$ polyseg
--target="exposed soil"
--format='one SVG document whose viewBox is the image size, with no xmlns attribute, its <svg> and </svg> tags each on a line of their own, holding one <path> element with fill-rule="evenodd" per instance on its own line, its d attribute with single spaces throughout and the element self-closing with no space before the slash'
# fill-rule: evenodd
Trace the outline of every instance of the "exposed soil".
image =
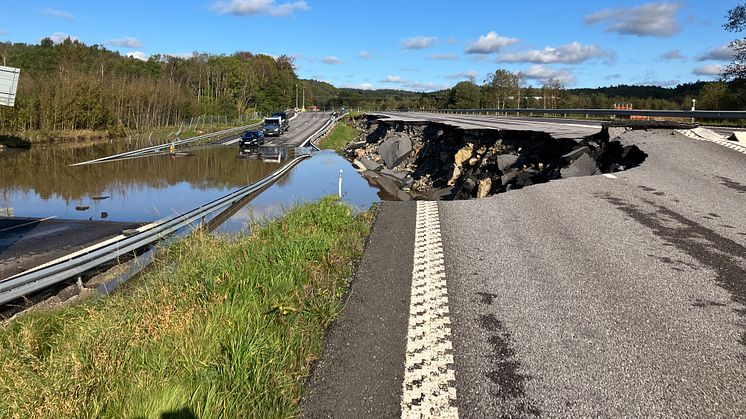
<svg viewBox="0 0 746 419">
<path fill-rule="evenodd" d="M 461 129 L 439 123 L 394 121 L 368 116 L 359 126 L 363 133 L 360 141 L 347 146 L 344 151 L 367 178 L 401 200 L 416 199 L 461 199 L 480 198 L 557 179 L 623 171 L 641 164 L 648 156 L 635 145 L 624 145 L 616 139 L 626 130 L 647 128 L 643 126 L 627 127 L 605 126 L 599 134 L 580 139 L 557 139 L 544 132 L 483 129 Z"/>
</svg>

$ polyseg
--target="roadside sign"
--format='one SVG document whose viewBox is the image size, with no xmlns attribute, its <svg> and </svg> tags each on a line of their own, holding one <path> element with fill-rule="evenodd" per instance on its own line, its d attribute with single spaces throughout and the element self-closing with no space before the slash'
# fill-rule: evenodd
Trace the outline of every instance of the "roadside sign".
<svg viewBox="0 0 746 419">
<path fill-rule="evenodd" d="M 11 67 L 0 66 L 0 105 L 9 106 L 14 106 L 20 73 L 20 69 Z"/>
</svg>

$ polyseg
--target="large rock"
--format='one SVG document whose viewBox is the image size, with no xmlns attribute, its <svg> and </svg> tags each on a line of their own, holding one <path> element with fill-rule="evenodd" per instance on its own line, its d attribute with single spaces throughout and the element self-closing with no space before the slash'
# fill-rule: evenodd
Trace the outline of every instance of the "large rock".
<svg viewBox="0 0 746 419">
<path fill-rule="evenodd" d="M 580 157 L 581 155 L 590 153 L 591 151 L 589 147 L 585 146 L 578 148 L 566 154 L 561 157 L 563 159 L 570 160 L 574 160 Z"/>
<path fill-rule="evenodd" d="M 365 170 L 374 171 L 378 170 L 382 168 L 382 164 L 379 163 L 372 160 L 368 158 L 363 157 L 355 160 L 356 164 L 356 166 L 360 167 Z"/>
<path fill-rule="evenodd" d="M 409 174 L 410 173 L 402 171 L 387 169 L 388 168 L 384 168 L 379 171 L 380 174 L 388 176 L 391 177 L 396 180 L 401 182 L 405 182 L 405 180 Z"/>
<path fill-rule="evenodd" d="M 560 170 L 561 177 L 565 178 L 594 175 L 599 173 L 599 170 L 594 159 L 589 154 L 583 154 L 568 166 Z"/>
<path fill-rule="evenodd" d="M 378 154 L 380 155 L 388 169 L 392 169 L 409 156 L 412 150 L 412 143 L 410 139 L 402 136 L 403 137 L 388 138 L 381 143 L 378 148 Z"/>
<path fill-rule="evenodd" d="M 492 179 L 488 177 L 479 181 L 478 184 L 477 198 L 482 198 L 486 197 L 490 193 L 492 184 Z"/>
<path fill-rule="evenodd" d="M 507 185 L 510 183 L 515 181 L 515 180 L 518 176 L 520 172 L 518 171 L 511 171 L 502 175 L 500 179 L 501 179 L 501 184 L 503 185 Z"/>
<path fill-rule="evenodd" d="M 465 162 L 472 158 L 474 152 L 472 144 L 468 144 L 462 148 L 455 154 L 454 159 L 456 166 L 461 167 L 463 164 Z"/>
<path fill-rule="evenodd" d="M 514 154 L 499 154 L 496 158 L 498 169 L 503 172 L 504 172 L 512 166 L 519 160 L 519 156 Z"/>
<path fill-rule="evenodd" d="M 456 165 L 454 165 L 451 177 L 447 183 L 448 186 L 454 186 L 461 174 L 462 173 L 460 167 Z"/>
</svg>

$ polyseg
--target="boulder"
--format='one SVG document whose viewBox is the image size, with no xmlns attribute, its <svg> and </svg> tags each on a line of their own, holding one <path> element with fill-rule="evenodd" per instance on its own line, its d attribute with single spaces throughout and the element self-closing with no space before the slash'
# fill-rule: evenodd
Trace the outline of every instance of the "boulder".
<svg viewBox="0 0 746 419">
<path fill-rule="evenodd" d="M 583 154 L 568 166 L 560 170 L 561 177 L 565 178 L 594 175 L 599 173 L 599 170 L 594 159 L 589 154 Z"/>
<path fill-rule="evenodd" d="M 364 157 L 366 154 L 366 150 L 363 148 L 358 148 L 354 150 L 354 155 L 359 158 L 362 157 Z"/>
<path fill-rule="evenodd" d="M 512 166 L 519 160 L 519 156 L 514 154 L 499 154 L 496 159 L 498 168 L 500 171 L 504 172 Z"/>
<path fill-rule="evenodd" d="M 489 195 L 489 194 L 491 190 L 492 183 L 492 179 L 488 177 L 479 181 L 477 186 L 478 188 L 477 194 L 476 198 L 483 198 Z"/>
<path fill-rule="evenodd" d="M 456 165 L 454 165 L 451 177 L 447 183 L 448 186 L 454 186 L 461 174 L 462 173 L 460 167 Z"/>
<path fill-rule="evenodd" d="M 528 171 L 518 172 L 515 181 L 515 185 L 518 187 L 525 187 L 530 186 L 534 184 L 533 180 L 534 174 Z"/>
<path fill-rule="evenodd" d="M 472 156 L 474 151 L 472 144 L 468 144 L 462 148 L 455 154 L 454 159 L 456 166 L 462 166 L 464 162 L 468 161 Z"/>
<path fill-rule="evenodd" d="M 585 146 L 583 146 L 570 152 L 566 154 L 561 157 L 563 159 L 569 160 L 573 160 L 578 159 L 581 155 L 590 153 L 591 151 L 589 147 Z"/>
<path fill-rule="evenodd" d="M 515 180 L 518 176 L 520 172 L 518 171 L 509 171 L 501 176 L 500 180 L 501 180 L 502 185 L 507 185 L 510 183 L 514 182 Z"/>
<path fill-rule="evenodd" d="M 409 156 L 412 150 L 412 143 L 410 139 L 406 137 L 396 137 L 394 138 L 389 138 L 383 141 L 378 147 L 378 153 L 383 160 L 387 168 L 392 169 Z"/>
<path fill-rule="evenodd" d="M 368 158 L 363 157 L 356 160 L 361 165 L 363 169 L 371 171 L 375 171 L 378 170 L 383 167 L 380 163 L 374 161 Z"/>
<path fill-rule="evenodd" d="M 468 162 L 469 165 L 472 166 L 476 165 L 479 161 L 479 159 L 475 157 L 473 157 L 469 159 Z"/>
<path fill-rule="evenodd" d="M 380 174 L 391 177 L 396 180 L 401 182 L 405 182 L 405 180 L 409 174 L 410 173 L 402 171 L 387 169 L 388 168 L 384 168 L 379 171 Z"/>
</svg>

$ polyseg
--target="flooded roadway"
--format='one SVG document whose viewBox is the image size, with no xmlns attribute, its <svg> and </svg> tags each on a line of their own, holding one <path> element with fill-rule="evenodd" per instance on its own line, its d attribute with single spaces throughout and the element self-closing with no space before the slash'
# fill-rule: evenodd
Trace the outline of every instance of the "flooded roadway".
<svg viewBox="0 0 746 419">
<path fill-rule="evenodd" d="M 5 150 L 0 153 L 0 216 L 10 215 L 15 219 L 50 219 L 47 226 L 54 220 L 55 228 L 49 228 L 51 241 L 68 242 L 58 246 L 44 246 L 56 250 L 49 253 L 40 250 L 37 242 L 44 239 L 44 222 L 20 229 L 14 228 L 0 230 L 0 278 L 4 278 L 100 240 L 104 230 L 111 236 L 119 233 L 123 226 L 138 225 L 183 213 L 269 175 L 284 165 L 286 161 L 272 162 L 254 158 L 241 158 L 238 145 L 201 146 L 189 149 L 190 156 L 180 157 L 159 155 L 70 168 L 70 164 L 118 153 L 134 147 L 121 144 L 101 144 L 87 147 L 37 147 L 26 150 Z M 237 211 L 217 228 L 218 233 L 239 232 L 253 220 L 271 218 L 281 214 L 293 205 L 337 193 L 339 171 L 343 170 L 343 199 L 355 208 L 366 209 L 379 200 L 379 192 L 358 175 L 346 160 L 331 151 L 322 151 L 303 161 L 279 181 Z M 74 235 L 60 227 L 64 219 L 89 222 L 92 240 L 79 239 L 75 244 L 68 241 Z M 84 224 L 68 223 L 77 231 Z"/>
</svg>

